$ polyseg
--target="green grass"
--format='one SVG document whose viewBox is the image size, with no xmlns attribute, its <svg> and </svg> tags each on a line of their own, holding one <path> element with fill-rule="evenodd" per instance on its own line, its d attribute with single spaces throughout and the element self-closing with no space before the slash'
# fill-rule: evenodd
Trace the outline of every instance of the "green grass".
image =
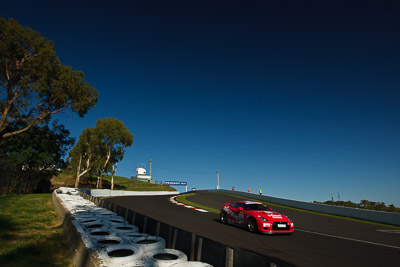
<svg viewBox="0 0 400 267">
<path fill-rule="evenodd" d="M 154 184 L 142 181 L 135 180 L 128 178 L 118 176 L 114 176 L 114 190 L 140 191 L 176 191 L 176 189 L 166 185 L 162 185 Z M 103 178 L 103 188 L 110 188 L 111 186 L 111 176 L 107 175 L 106 174 Z"/>
<path fill-rule="evenodd" d="M 64 229 L 55 211 L 52 201 L 52 194 L 29 194 L 27 195 L 18 195 L 0 196 L 0 260 L 1 266 L 72 266 L 68 247 L 65 242 L 64 234 Z"/>
<path fill-rule="evenodd" d="M 114 190 L 139 191 L 176 191 L 176 189 L 172 187 L 166 185 L 162 185 L 154 184 L 147 182 L 135 180 L 129 178 L 118 176 L 114 176 Z M 66 171 L 58 174 L 51 179 L 52 186 L 52 190 L 56 189 L 62 186 L 69 187 L 75 187 L 75 182 L 74 173 L 70 171 Z M 97 182 L 97 177 L 83 177 L 80 179 L 79 188 L 95 189 Z M 111 189 L 111 175 L 104 175 L 102 183 L 102 189 Z"/>
<path fill-rule="evenodd" d="M 400 229 L 400 227 L 398 226 L 379 223 L 353 218 L 334 215 L 321 213 L 317 212 L 300 209 L 282 205 L 264 201 L 259 201 L 261 200 L 257 199 L 248 198 L 234 194 L 224 193 L 217 193 L 219 194 L 223 194 L 232 196 L 246 200 L 261 202 L 268 205 L 268 206 L 275 207 L 282 207 L 282 208 L 294 210 L 308 213 L 320 215 L 337 218 L 365 223 L 371 224 L 379 226 L 388 227 L 396 229 Z M 191 206 L 204 209 L 214 213 L 219 214 L 219 210 L 218 210 L 195 203 L 186 200 L 186 197 L 188 197 L 195 194 L 196 193 L 190 193 L 192 194 L 187 194 L 176 197 L 178 201 Z"/>
<path fill-rule="evenodd" d="M 191 206 L 203 209 L 209 211 L 213 213 L 219 214 L 219 210 L 205 206 L 195 203 L 191 202 L 185 199 L 188 197 L 189 197 L 196 194 L 194 193 L 189 193 L 191 194 L 178 195 L 180 196 L 176 197 L 177 201 Z"/>
</svg>

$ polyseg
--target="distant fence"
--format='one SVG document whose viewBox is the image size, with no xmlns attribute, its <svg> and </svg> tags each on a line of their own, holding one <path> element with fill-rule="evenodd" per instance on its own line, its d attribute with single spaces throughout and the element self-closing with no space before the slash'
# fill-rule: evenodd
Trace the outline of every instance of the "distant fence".
<svg viewBox="0 0 400 267">
<path fill-rule="evenodd" d="M 396 213 L 379 211 L 375 211 L 345 207 L 341 207 L 329 205 L 306 202 L 267 196 L 244 192 L 227 190 L 223 189 L 213 189 L 207 191 L 211 192 L 232 193 L 245 197 L 251 198 L 291 207 L 296 208 L 328 214 L 341 216 L 348 217 L 381 223 L 393 225 L 400 226 L 400 213 Z"/>
<path fill-rule="evenodd" d="M 121 196 L 133 196 L 131 195 L 139 196 L 160 195 L 176 195 L 180 193 L 176 191 L 126 191 L 120 190 L 100 189 L 80 189 L 78 190 L 86 194 L 91 195 L 95 197 L 100 197 Z"/>
<path fill-rule="evenodd" d="M 42 193 L 49 193 L 51 184 L 50 181 L 50 177 L 52 176 L 52 172 L 25 168 L 21 166 L 16 166 L 1 162 L 0 158 L 0 195 L 5 194 L 13 194 Z"/>
</svg>

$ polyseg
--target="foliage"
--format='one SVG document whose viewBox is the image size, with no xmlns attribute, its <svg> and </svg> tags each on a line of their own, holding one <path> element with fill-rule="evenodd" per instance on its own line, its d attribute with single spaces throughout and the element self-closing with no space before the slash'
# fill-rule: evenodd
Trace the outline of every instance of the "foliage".
<svg viewBox="0 0 400 267">
<path fill-rule="evenodd" d="M 95 128 L 86 128 L 82 133 L 79 138 L 79 140 L 72 150 L 69 153 L 71 160 L 70 164 L 72 168 L 77 170 L 75 185 L 76 189 L 79 185 L 79 181 L 82 176 L 90 172 L 92 169 L 97 170 L 101 167 L 101 161 L 105 150 L 105 146 L 97 136 Z"/>
<path fill-rule="evenodd" d="M 69 66 L 62 65 L 55 52 L 53 42 L 43 37 L 37 32 L 27 27 L 23 27 L 14 19 L 6 20 L 0 17 L 0 112 L 1 116 L 0 125 L 0 140 L 26 131 L 41 121 L 50 121 L 51 115 L 69 109 L 79 114 L 81 117 L 87 113 L 89 109 L 95 106 L 97 102 L 98 92 L 85 81 L 83 72 L 74 70 Z M 25 126 L 21 128 L 13 126 L 21 123 Z"/>
<path fill-rule="evenodd" d="M 100 172 L 98 188 L 102 188 L 102 179 L 103 173 L 107 171 L 108 164 L 113 164 L 118 162 L 122 160 L 125 152 L 125 148 L 133 144 L 134 137 L 132 133 L 126 128 L 122 121 L 112 118 L 106 118 L 104 119 L 99 119 L 96 124 L 96 128 L 97 136 L 105 146 L 105 160 Z"/>
<path fill-rule="evenodd" d="M 366 200 L 361 200 L 360 203 L 354 203 L 350 201 L 336 201 L 328 200 L 330 201 L 320 202 L 314 201 L 314 204 L 315 203 L 338 206 L 345 207 L 355 208 L 371 210 L 379 211 L 392 212 L 400 212 L 400 208 L 395 207 L 392 203 L 388 206 L 386 206 L 384 202 L 374 202 Z"/>
<path fill-rule="evenodd" d="M 59 125 L 54 121 L 51 128 L 47 125 L 40 126 L 36 125 L 18 135 L 11 136 L 6 142 L 0 143 L 0 187 L 1 185 L 0 195 L 4 190 L 7 193 L 48 192 L 49 188 L 49 181 L 50 177 L 65 167 L 64 157 L 75 141 L 74 138 L 69 138 L 69 131 L 65 129 L 63 125 Z M 22 124 L 20 128 L 25 127 Z"/>
<path fill-rule="evenodd" d="M 133 144 L 134 135 L 126 128 L 122 121 L 112 118 L 106 118 L 97 120 L 96 128 L 87 128 L 81 134 L 78 142 L 70 153 L 71 165 L 73 169 L 77 169 L 76 182 L 75 187 L 78 187 L 80 178 L 81 176 L 90 172 L 98 175 L 98 179 L 97 188 L 102 188 L 102 180 L 103 174 L 110 171 L 112 165 L 122 160 L 125 152 L 125 148 Z"/>
<path fill-rule="evenodd" d="M 67 170 L 64 170 L 64 172 L 60 172 L 51 177 L 50 182 L 51 183 L 50 192 L 61 187 L 72 187 L 73 189 L 75 182 L 75 177 L 73 173 Z"/>
<path fill-rule="evenodd" d="M 16 195 L 0 196 L 0 230 L 0 261 L 2 266 L 71 266 L 71 261 L 69 253 L 69 249 L 65 242 L 63 234 L 64 229 L 56 213 L 52 202 L 52 198 L 51 194 L 28 194 L 26 195 Z"/>
</svg>

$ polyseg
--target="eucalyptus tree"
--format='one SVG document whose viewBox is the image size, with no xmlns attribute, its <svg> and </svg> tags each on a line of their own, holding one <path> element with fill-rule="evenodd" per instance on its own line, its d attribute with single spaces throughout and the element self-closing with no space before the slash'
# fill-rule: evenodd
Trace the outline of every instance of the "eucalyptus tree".
<svg viewBox="0 0 400 267">
<path fill-rule="evenodd" d="M 0 139 L 8 138 L 26 131 L 39 122 L 49 120 L 52 115 L 70 109 L 81 117 L 85 115 L 89 109 L 95 106 L 97 102 L 98 92 L 85 81 L 83 72 L 74 70 L 69 66 L 62 65 L 56 54 L 53 42 L 41 36 L 39 32 L 23 26 L 13 19 L 6 20 L 0 16 L 0 135 Z M 12 125 L 24 124 L 23 128 L 17 128 Z"/>
<path fill-rule="evenodd" d="M 69 153 L 71 160 L 71 166 L 76 170 L 75 187 L 78 188 L 81 177 L 86 174 L 93 170 L 99 169 L 100 163 L 102 158 L 104 154 L 105 148 L 97 136 L 95 128 L 88 128 L 83 130 L 80 136 L 78 141 L 74 147 Z"/>
<path fill-rule="evenodd" d="M 125 148 L 133 144 L 134 135 L 125 127 L 122 121 L 114 118 L 107 118 L 103 119 L 99 119 L 94 128 L 88 128 L 83 131 L 79 138 L 79 140 L 70 153 L 71 161 L 71 166 L 77 170 L 75 187 L 79 187 L 80 177 L 88 173 L 96 173 L 98 179 L 96 187 L 98 188 L 102 188 L 102 178 L 104 173 L 112 170 L 112 165 L 122 160 L 125 153 Z"/>
<path fill-rule="evenodd" d="M 123 122 L 117 119 L 113 118 L 106 118 L 104 119 L 99 119 L 96 124 L 96 130 L 98 137 L 105 146 L 105 156 L 103 165 L 102 165 L 99 179 L 98 188 L 102 188 L 102 178 L 104 173 L 107 169 L 107 167 L 122 160 L 124 156 L 125 152 L 125 148 L 130 146 L 133 144 L 134 136 L 125 126 Z"/>
</svg>

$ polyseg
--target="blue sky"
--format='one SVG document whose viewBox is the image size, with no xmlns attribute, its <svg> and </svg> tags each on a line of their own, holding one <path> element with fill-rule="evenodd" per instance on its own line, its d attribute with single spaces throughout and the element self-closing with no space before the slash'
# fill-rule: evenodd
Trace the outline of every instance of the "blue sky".
<svg viewBox="0 0 400 267">
<path fill-rule="evenodd" d="M 118 164 L 117 175 L 130 177 L 142 163 L 149 169 L 149 159 L 153 160 L 153 176 L 157 181 L 174 180 L 187 181 L 189 188 L 208 189 L 216 187 L 219 169 L 221 188 L 245 191 L 250 187 L 254 192 L 261 188 L 266 195 L 305 201 L 336 199 L 356 201 L 364 199 L 400 206 L 400 86 L 399 77 L 400 63 L 399 6 L 391 1 L 152 1 L 36 1 L 6 0 L 1 3 L 0 16 L 14 18 L 22 25 L 29 26 L 54 42 L 56 51 L 62 62 L 84 72 L 86 80 L 99 91 L 99 103 L 82 119 L 69 112 L 56 117 L 78 138 L 82 130 L 94 126 L 99 118 L 111 117 L 121 119 L 135 136 L 134 144 L 127 149 L 124 159 Z"/>
</svg>

